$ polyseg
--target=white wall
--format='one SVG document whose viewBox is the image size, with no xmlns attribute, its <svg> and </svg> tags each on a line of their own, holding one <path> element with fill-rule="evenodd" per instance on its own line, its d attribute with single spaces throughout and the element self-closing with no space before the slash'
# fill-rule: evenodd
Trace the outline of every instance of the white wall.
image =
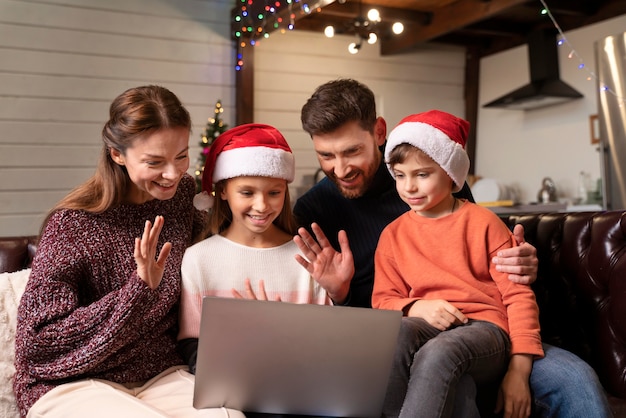
<svg viewBox="0 0 626 418">
<path fill-rule="evenodd" d="M 113 98 L 129 87 L 147 84 L 160 84 L 170 89 L 179 96 L 191 113 L 194 127 L 190 143 L 192 164 L 198 154 L 200 137 L 208 117 L 212 117 L 215 101 L 221 99 L 225 109 L 222 118 L 231 125 L 234 120 L 234 53 L 230 35 L 230 12 L 233 0 L 66 0 L 30 1 L 26 0 L 0 0 L 0 236 L 37 234 L 43 216 L 56 201 L 92 174 L 101 145 L 100 133 L 108 114 L 108 107 Z"/>
<path fill-rule="evenodd" d="M 329 39 L 320 34 L 296 30 L 282 34 L 275 34 L 255 46 L 255 103 L 254 116 L 255 122 L 273 125 L 282 131 L 295 153 L 297 171 L 294 186 L 302 185 L 302 175 L 313 175 L 319 166 L 313 150 L 311 139 L 301 128 L 300 109 L 318 85 L 340 77 L 352 77 L 368 85 L 376 95 L 378 113 L 386 119 L 390 131 L 404 116 L 434 108 L 438 108 L 462 116 L 464 111 L 463 91 L 464 87 L 465 54 L 462 49 L 445 47 L 429 47 L 408 54 L 380 57 L 378 45 L 363 45 L 359 53 L 355 55 L 348 54 L 347 45 L 355 39 L 351 36 L 339 36 Z"/>
<path fill-rule="evenodd" d="M 600 176 L 600 159 L 596 145 L 591 145 L 589 116 L 597 113 L 597 88 L 594 76 L 595 62 L 594 42 L 611 35 L 622 33 L 626 27 L 626 16 L 622 16 L 564 34 L 579 57 L 568 58 L 573 48 L 563 45 L 559 49 L 561 79 L 583 94 L 585 98 L 563 104 L 530 111 L 522 111 L 498 109 L 480 109 L 478 116 L 476 162 L 476 174 L 493 179 L 518 189 L 523 202 L 536 201 L 543 177 L 550 176 L 555 182 L 560 200 L 574 200 L 577 196 L 578 178 L 581 171 L 586 172 L 591 181 L 588 187 L 595 187 L 595 182 Z M 480 94 L 480 103 L 484 104 L 529 82 L 527 47 L 523 46 L 481 59 Z M 581 61 L 586 65 L 584 69 L 577 68 Z"/>
</svg>

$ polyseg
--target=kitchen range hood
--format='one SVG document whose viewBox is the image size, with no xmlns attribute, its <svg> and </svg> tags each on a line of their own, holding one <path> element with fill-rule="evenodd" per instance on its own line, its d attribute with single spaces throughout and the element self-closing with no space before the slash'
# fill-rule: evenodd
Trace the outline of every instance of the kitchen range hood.
<svg viewBox="0 0 626 418">
<path fill-rule="evenodd" d="M 530 83 L 484 105 L 485 108 L 500 108 L 516 110 L 529 110 L 562 103 L 583 97 L 583 95 L 561 80 L 559 74 L 559 66 L 556 36 L 554 32 L 546 29 L 533 31 L 528 37 L 528 52 L 530 72 Z"/>
</svg>

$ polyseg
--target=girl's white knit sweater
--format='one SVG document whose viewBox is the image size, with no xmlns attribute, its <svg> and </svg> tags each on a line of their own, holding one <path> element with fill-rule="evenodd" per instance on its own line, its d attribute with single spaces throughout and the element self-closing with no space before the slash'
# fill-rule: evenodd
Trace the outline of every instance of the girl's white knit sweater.
<svg viewBox="0 0 626 418">
<path fill-rule="evenodd" d="M 274 300 L 279 296 L 281 301 L 295 303 L 332 304 L 325 291 L 294 258 L 299 251 L 294 242 L 290 241 L 277 247 L 267 248 L 255 248 L 242 245 L 229 240 L 219 235 L 214 235 L 188 248 L 183 258 L 182 267 L 182 288 L 179 339 L 190 338 L 198 338 L 203 296 L 233 297 L 232 288 L 245 295 L 245 279 L 250 279 L 253 289 L 257 292 L 259 280 L 263 280 L 269 301 Z"/>
</svg>

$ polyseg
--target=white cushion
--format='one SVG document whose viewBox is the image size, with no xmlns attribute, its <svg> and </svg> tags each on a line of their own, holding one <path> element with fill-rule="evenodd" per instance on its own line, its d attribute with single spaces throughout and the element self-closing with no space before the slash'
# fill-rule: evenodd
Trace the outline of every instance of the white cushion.
<svg viewBox="0 0 626 418">
<path fill-rule="evenodd" d="M 0 276 L 0 417 L 13 418 L 19 418 L 19 416 L 12 387 L 15 370 L 14 365 L 15 336 L 17 317 L 17 307 L 20 299 L 24 291 L 30 272 L 30 268 L 12 273 L 1 273 Z"/>
</svg>

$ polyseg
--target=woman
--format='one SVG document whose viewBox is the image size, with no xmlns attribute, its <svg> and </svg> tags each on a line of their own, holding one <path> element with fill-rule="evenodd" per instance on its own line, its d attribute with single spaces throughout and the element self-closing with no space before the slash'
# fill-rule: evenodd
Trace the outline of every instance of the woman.
<svg viewBox="0 0 626 418">
<path fill-rule="evenodd" d="M 123 416 L 146 417 L 176 417 L 243 416 L 240 412 L 223 410 L 195 410 L 192 406 L 193 376 L 188 373 L 176 349 L 177 320 L 180 291 L 180 269 L 183 253 L 200 231 L 205 218 L 193 209 L 194 181 L 186 172 L 189 166 L 188 145 L 191 123 L 189 114 L 174 94 L 162 87 L 146 86 L 127 90 L 114 100 L 110 108 L 110 118 L 102 130 L 103 146 L 96 173 L 54 207 L 43 224 L 39 245 L 25 293 L 20 302 L 17 329 L 14 389 L 21 415 L 31 417 L 101 417 Z"/>
</svg>

